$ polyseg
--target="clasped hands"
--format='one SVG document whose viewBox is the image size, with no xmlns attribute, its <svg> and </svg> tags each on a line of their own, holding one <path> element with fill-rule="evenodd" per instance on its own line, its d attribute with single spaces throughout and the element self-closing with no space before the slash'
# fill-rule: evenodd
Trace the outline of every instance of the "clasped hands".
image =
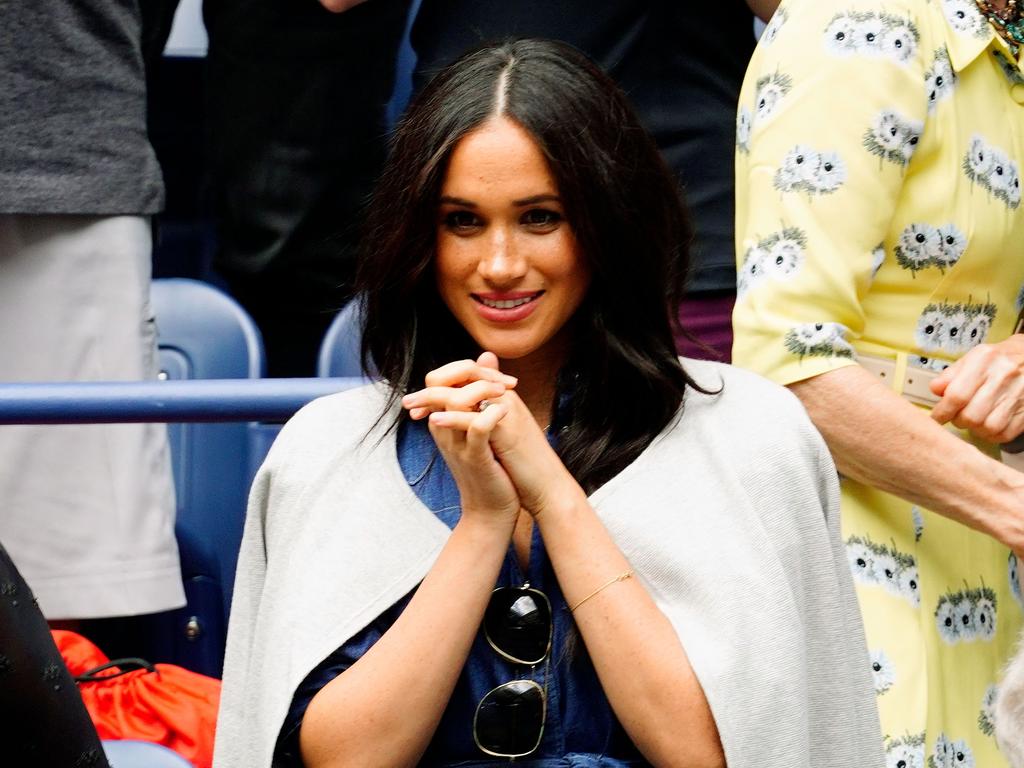
<svg viewBox="0 0 1024 768">
<path fill-rule="evenodd" d="M 1006 443 L 1024 432 L 1024 334 L 1014 334 L 1002 342 L 977 346 L 944 371 L 929 384 L 932 392 L 941 398 L 931 411 L 932 418 L 940 424 L 951 423 L 957 427 L 967 429 L 984 440 L 996 443 Z"/>
<path fill-rule="evenodd" d="M 501 372 L 495 354 L 485 351 L 475 360 L 455 361 L 432 371 L 425 377 L 425 388 L 402 397 L 402 404 L 413 420 L 428 419 L 428 427 L 459 488 L 463 514 L 514 522 L 522 508 L 536 519 L 571 487 L 579 488 L 549 444 L 544 433 L 516 391 L 517 379 Z M 479 405 L 486 400 L 489 405 L 482 411 Z"/>
</svg>

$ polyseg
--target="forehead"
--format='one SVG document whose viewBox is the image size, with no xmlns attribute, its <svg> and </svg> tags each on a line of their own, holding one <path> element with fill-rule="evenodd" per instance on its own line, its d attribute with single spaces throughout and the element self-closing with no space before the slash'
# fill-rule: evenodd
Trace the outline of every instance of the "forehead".
<svg viewBox="0 0 1024 768">
<path fill-rule="evenodd" d="M 541 194 L 558 194 L 557 185 L 544 156 L 532 136 L 517 123 L 505 117 L 494 117 L 462 138 L 452 151 L 442 189 L 442 194 L 471 200 L 491 195 L 514 198 L 525 197 Z"/>
</svg>

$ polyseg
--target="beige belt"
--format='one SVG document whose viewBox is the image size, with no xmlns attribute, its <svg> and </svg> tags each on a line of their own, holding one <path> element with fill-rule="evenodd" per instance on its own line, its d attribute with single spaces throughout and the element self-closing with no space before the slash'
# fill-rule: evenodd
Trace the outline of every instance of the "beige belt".
<svg viewBox="0 0 1024 768">
<path fill-rule="evenodd" d="M 871 374 L 879 378 L 889 387 L 911 402 L 930 407 L 936 404 L 940 398 L 933 394 L 928 384 L 940 374 L 936 372 L 910 367 L 906 367 L 902 382 L 892 383 L 896 376 L 897 366 L 895 361 L 879 357 L 864 355 L 858 355 L 857 360 L 860 365 Z"/>
<path fill-rule="evenodd" d="M 933 394 L 929 388 L 929 383 L 940 374 L 937 372 L 907 367 L 902 381 L 897 388 L 893 383 L 897 368 L 896 361 L 872 356 L 859 355 L 857 359 L 859 364 L 870 373 L 882 380 L 885 384 L 911 402 L 930 407 L 937 403 L 940 399 Z M 1001 446 L 1003 462 L 1019 471 L 1024 472 L 1024 433 L 1014 440 Z"/>
</svg>

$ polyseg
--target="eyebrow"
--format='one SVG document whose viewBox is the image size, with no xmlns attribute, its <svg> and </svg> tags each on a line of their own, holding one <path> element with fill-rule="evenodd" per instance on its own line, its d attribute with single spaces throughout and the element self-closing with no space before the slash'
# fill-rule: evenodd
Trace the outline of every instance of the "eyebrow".
<svg viewBox="0 0 1024 768">
<path fill-rule="evenodd" d="M 541 194 L 513 201 L 514 207 L 524 207 L 544 202 L 554 202 L 561 203 L 561 199 L 558 195 L 552 194 Z M 477 208 L 477 204 L 471 201 L 456 197 L 444 195 L 438 200 L 442 204 L 446 204 L 469 208 Z"/>
</svg>

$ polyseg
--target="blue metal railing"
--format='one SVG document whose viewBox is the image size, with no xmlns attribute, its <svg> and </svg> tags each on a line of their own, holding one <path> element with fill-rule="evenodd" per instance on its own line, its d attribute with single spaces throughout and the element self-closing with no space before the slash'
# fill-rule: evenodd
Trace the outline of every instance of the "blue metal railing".
<svg viewBox="0 0 1024 768">
<path fill-rule="evenodd" d="M 308 402 L 318 397 L 363 385 L 367 380 L 359 378 L 305 378 L 301 379 L 239 379 L 126 382 L 22 383 L 0 384 L 0 425 L 19 424 L 69 424 L 92 423 L 273 421 L 286 419 Z"/>
</svg>

